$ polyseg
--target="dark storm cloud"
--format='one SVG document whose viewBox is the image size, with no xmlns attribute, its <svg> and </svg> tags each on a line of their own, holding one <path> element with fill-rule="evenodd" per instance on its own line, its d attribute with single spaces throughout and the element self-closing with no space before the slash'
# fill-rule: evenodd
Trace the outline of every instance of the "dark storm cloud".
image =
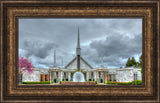
<svg viewBox="0 0 160 103">
<path fill-rule="evenodd" d="M 57 65 L 61 67 L 61 60 L 63 57 L 63 64 L 65 65 L 71 60 L 75 57 L 77 41 L 77 29 L 79 25 L 80 31 L 80 36 L 82 56 L 93 66 L 95 66 L 95 64 L 100 65 L 101 54 L 103 53 L 104 59 L 104 64 L 109 67 L 112 66 L 118 67 L 123 66 L 126 61 L 128 57 L 141 54 L 142 48 L 142 19 L 19 19 L 19 55 L 24 56 L 24 57 L 29 56 L 32 60 L 35 65 L 43 65 L 43 67 L 47 67 L 52 66 L 54 61 L 53 58 L 53 49 L 56 48 L 57 60 Z"/>
<path fill-rule="evenodd" d="M 133 38 L 127 37 L 129 36 L 123 36 L 115 33 L 111 35 L 110 35 L 103 40 L 98 40 L 92 41 L 85 51 L 83 51 L 84 56 L 85 56 L 94 62 L 98 64 L 100 64 L 100 59 L 103 54 L 103 58 L 104 62 L 105 63 L 110 66 L 122 66 L 126 65 L 121 61 L 124 59 L 126 59 L 137 54 L 140 54 L 142 51 L 142 34 L 135 35 Z M 95 52 L 89 52 L 88 54 L 88 51 L 92 51 L 91 50 Z"/>
<path fill-rule="evenodd" d="M 22 49 L 27 51 L 26 56 L 29 57 L 33 55 L 34 56 L 41 58 L 45 58 L 50 53 L 52 49 L 58 47 L 58 45 L 52 42 L 48 42 L 40 40 L 30 39 L 25 39 L 22 44 L 23 49 L 22 47 Z"/>
<path fill-rule="evenodd" d="M 126 36 L 122 36 L 117 34 L 114 34 L 109 36 L 103 41 L 104 40 L 100 41 L 102 40 L 97 41 L 93 41 L 90 45 L 90 46 L 92 49 L 96 49 L 96 52 L 97 50 L 99 57 L 103 52 L 103 55 L 107 56 L 114 55 L 118 56 L 119 57 L 123 57 L 125 58 L 138 53 L 141 53 L 142 49 L 142 45 L 141 47 L 142 41 L 141 43 L 142 36 L 141 36 L 142 34 L 137 35 L 136 34 L 134 38 L 130 38 Z"/>
</svg>

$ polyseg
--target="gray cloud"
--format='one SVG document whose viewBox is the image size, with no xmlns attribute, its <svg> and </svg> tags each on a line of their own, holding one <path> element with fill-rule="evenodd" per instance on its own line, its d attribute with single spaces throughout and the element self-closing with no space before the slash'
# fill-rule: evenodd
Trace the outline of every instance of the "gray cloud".
<svg viewBox="0 0 160 103">
<path fill-rule="evenodd" d="M 95 65 L 100 65 L 101 54 L 103 53 L 104 57 L 104 62 L 105 66 L 112 67 L 117 67 L 124 66 L 126 61 L 128 57 L 137 55 L 141 54 L 142 50 L 142 19 L 19 19 L 19 55 L 24 56 L 24 57 L 29 56 L 32 60 L 35 66 L 42 65 L 45 67 L 49 67 L 53 65 L 53 49 L 56 48 L 57 54 L 57 65 L 61 67 L 61 60 L 63 56 L 64 64 L 65 65 L 76 55 L 77 31 L 78 25 L 80 29 L 80 36 L 82 55 L 94 68 Z"/>
<path fill-rule="evenodd" d="M 30 57 L 30 56 L 34 55 L 35 56 L 43 59 L 44 58 L 50 53 L 53 48 L 57 48 L 58 46 L 58 45 L 52 42 L 49 42 L 41 40 L 29 39 L 25 39 L 22 44 L 22 49 L 26 51 L 27 51 L 26 56 Z"/>
<path fill-rule="evenodd" d="M 85 47 L 87 49 L 83 51 L 83 56 L 98 64 L 100 64 L 100 59 L 103 54 L 104 63 L 107 65 L 105 66 L 124 66 L 126 62 L 127 58 L 128 58 L 137 54 L 141 54 L 142 50 L 142 34 L 135 35 L 133 38 L 129 38 L 128 36 L 120 35 L 115 33 L 111 35 L 110 35 L 103 40 L 96 40 L 91 42 L 89 46 Z M 122 61 L 124 60 L 125 62 Z"/>
</svg>

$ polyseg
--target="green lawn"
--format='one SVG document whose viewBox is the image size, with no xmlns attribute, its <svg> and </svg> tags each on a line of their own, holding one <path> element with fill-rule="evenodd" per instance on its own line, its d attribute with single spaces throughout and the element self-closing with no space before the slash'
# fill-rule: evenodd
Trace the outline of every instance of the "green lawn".
<svg viewBox="0 0 160 103">
<path fill-rule="evenodd" d="M 106 81 L 108 85 L 109 84 L 113 84 L 126 85 L 136 85 L 136 81 L 137 83 L 137 85 L 142 85 L 142 80 L 135 80 L 131 82 L 118 82 Z"/>
<path fill-rule="evenodd" d="M 24 82 L 21 84 L 50 84 L 50 81 L 41 81 L 39 82 Z"/>
</svg>

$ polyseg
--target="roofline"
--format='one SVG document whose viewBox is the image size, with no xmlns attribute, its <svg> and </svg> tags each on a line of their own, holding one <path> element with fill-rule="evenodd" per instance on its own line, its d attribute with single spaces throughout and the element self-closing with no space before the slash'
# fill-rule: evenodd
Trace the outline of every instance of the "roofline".
<svg viewBox="0 0 160 103">
<path fill-rule="evenodd" d="M 92 70 L 93 68 L 87 61 L 82 58 L 82 56 L 79 57 L 83 60 L 81 61 L 84 61 Z M 75 57 L 63 68 L 67 68 L 77 57 Z"/>
<path fill-rule="evenodd" d="M 76 58 L 75 56 L 64 68 L 67 68 Z"/>
</svg>

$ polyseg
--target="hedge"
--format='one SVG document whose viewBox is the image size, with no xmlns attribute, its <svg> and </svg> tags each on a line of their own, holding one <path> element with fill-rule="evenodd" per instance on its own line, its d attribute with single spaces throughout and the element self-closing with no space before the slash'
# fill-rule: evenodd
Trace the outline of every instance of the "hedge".
<svg viewBox="0 0 160 103">
<path fill-rule="evenodd" d="M 54 83 L 56 83 L 56 79 L 54 79 Z"/>
<path fill-rule="evenodd" d="M 103 83 L 103 79 L 101 79 L 101 83 Z"/>
<path fill-rule="evenodd" d="M 132 84 L 136 84 L 136 81 L 137 81 L 137 85 L 142 85 L 142 80 L 135 80 L 135 81 L 132 81 Z"/>
<path fill-rule="evenodd" d="M 142 84 L 142 80 L 135 80 L 131 82 L 117 82 L 107 81 L 107 84 L 114 84 L 127 85 L 136 85 L 136 81 L 137 83 L 137 85 L 141 85 Z"/>
<path fill-rule="evenodd" d="M 23 82 L 23 84 L 50 84 L 50 81 L 41 81 L 39 82 Z"/>
</svg>

